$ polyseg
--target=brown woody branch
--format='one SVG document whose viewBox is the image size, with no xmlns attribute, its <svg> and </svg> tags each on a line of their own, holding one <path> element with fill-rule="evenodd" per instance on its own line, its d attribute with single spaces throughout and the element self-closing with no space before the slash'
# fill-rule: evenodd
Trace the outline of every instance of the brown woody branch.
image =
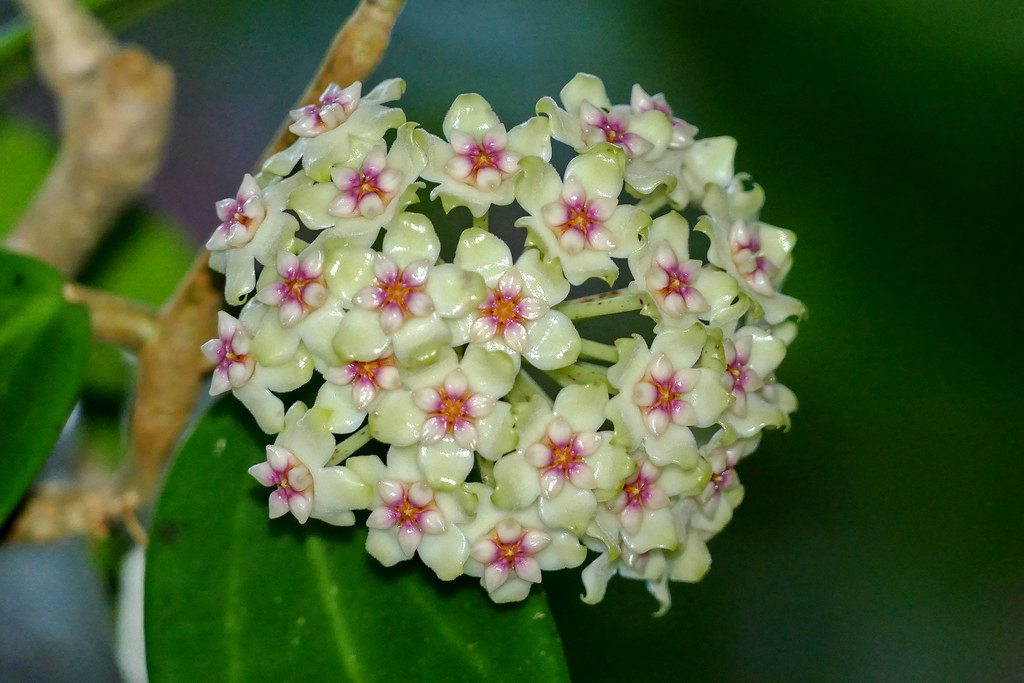
<svg viewBox="0 0 1024 683">
<path fill-rule="evenodd" d="M 208 269 L 208 254 L 200 253 L 176 293 L 153 320 L 127 302 L 71 285 L 68 292 L 91 308 L 94 332 L 139 352 L 139 377 L 132 414 L 130 467 L 124 484 L 115 490 L 83 486 L 68 488 L 41 487 L 15 523 L 11 539 L 43 541 L 73 534 L 104 534 L 112 521 L 120 520 L 136 540 L 145 537 L 133 511 L 155 495 L 164 467 L 190 417 L 205 374 L 211 367 L 198 348 L 216 334 L 216 312 L 221 306 L 223 281 Z M 121 72 L 121 62 L 143 59 L 141 52 L 118 49 L 99 24 L 82 13 L 68 0 L 20 0 L 36 23 L 36 40 L 41 66 L 65 110 L 65 139 L 59 162 L 7 246 L 57 264 L 67 274 L 75 273 L 104 233 L 111 219 L 151 176 L 163 142 L 152 139 L 125 151 L 127 158 L 84 155 L 93 165 L 122 164 L 123 169 L 91 169 L 102 176 L 134 179 L 135 187 L 109 180 L 105 186 L 122 201 L 115 210 L 81 201 L 81 193 L 95 194 L 94 184 L 77 163 L 61 170 L 64 159 L 84 156 L 75 150 L 92 125 L 116 141 L 127 142 L 121 128 L 84 115 L 73 126 L 72 115 L 76 79 L 109 69 Z M 313 102 L 330 81 L 346 84 L 364 79 L 375 69 L 389 41 L 390 31 L 405 0 L 363 0 L 333 42 L 317 74 L 298 104 Z M 77 210 L 93 217 L 76 225 L 75 254 L 49 243 L 58 240 L 51 220 L 70 220 Z M 122 125 L 140 111 L 136 99 L 152 102 L 156 98 L 117 98 L 126 111 L 118 113 L 112 101 L 102 109 Z M 153 81 L 165 80 L 169 101 L 170 73 L 155 63 L 144 69 L 139 62 L 136 82 L 144 82 L 143 72 L 155 73 Z M 263 158 L 287 146 L 293 139 L 284 125 Z M 43 205 L 43 197 L 62 206 L 51 207 L 49 218 Z"/>
<path fill-rule="evenodd" d="M 61 112 L 62 145 L 57 159 L 38 194 L 7 239 L 7 248 L 44 260 L 69 277 L 76 274 L 108 231 L 114 219 L 128 203 L 137 198 L 157 169 L 166 138 L 173 87 L 172 71 L 138 49 L 118 46 L 102 26 L 72 0 L 19 0 L 23 10 L 33 20 L 36 55 L 42 76 L 58 98 Z"/>
</svg>

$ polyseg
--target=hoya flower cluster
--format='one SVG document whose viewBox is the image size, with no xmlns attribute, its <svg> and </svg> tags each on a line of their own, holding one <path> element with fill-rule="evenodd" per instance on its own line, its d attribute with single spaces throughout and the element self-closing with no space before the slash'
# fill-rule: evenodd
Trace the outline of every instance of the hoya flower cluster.
<svg viewBox="0 0 1024 683">
<path fill-rule="evenodd" d="M 545 96 L 530 120 L 508 128 L 479 94 L 462 95 L 451 105 L 439 137 L 417 126 L 396 106 L 405 84 L 396 78 L 364 94 L 360 83 L 327 89 L 318 102 L 291 112 L 297 142 L 268 160 L 259 175 L 245 177 L 235 197 L 217 203 L 220 224 L 207 243 L 212 267 L 226 275 L 226 300 L 243 306 L 237 318 L 221 312 L 219 337 L 203 347 L 216 366 L 210 393 L 234 392 L 274 441 L 249 473 L 271 490 L 269 513 L 348 526 L 365 518 L 368 552 L 387 566 L 417 556 L 443 580 L 474 575 L 497 603 L 521 600 L 546 571 L 583 565 L 586 602 L 599 601 L 614 573 L 643 580 L 665 610 L 671 601 L 667 581 L 698 581 L 710 566 L 706 542 L 724 527 L 743 494 L 734 466 L 755 449 L 764 428 L 787 426 L 796 398 L 774 375 L 794 335 L 802 305 L 778 290 L 791 265 L 794 233 L 761 222 L 762 189 L 733 170 L 734 139 L 696 139 L 696 128 L 674 116 L 663 98 L 634 85 L 629 104 L 612 104 L 600 79 L 580 73 L 562 89 L 559 102 Z M 513 205 L 521 209 L 514 226 L 526 229 L 526 248 L 518 255 L 487 226 L 490 207 Z M 418 209 L 437 198 L 463 226 L 445 261 L 436 227 Z M 562 170 L 551 164 L 553 142 L 569 147 L 574 155 Z M 308 385 L 306 400 L 286 407 L 280 396 Z"/>
</svg>

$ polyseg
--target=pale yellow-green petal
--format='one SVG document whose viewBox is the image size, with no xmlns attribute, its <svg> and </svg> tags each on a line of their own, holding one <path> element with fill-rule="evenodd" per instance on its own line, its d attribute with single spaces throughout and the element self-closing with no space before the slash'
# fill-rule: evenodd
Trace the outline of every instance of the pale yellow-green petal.
<svg viewBox="0 0 1024 683">
<path fill-rule="evenodd" d="M 511 251 L 505 242 L 493 234 L 478 228 L 470 228 L 462 232 L 455 254 L 454 263 L 460 267 L 480 274 L 488 287 L 494 287 L 501 276 L 512 264 Z"/>
</svg>

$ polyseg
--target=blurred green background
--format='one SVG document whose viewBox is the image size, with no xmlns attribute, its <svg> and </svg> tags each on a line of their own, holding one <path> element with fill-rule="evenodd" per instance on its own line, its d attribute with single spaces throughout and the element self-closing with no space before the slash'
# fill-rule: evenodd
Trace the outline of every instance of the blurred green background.
<svg viewBox="0 0 1024 683">
<path fill-rule="evenodd" d="M 768 434 L 761 449 L 738 468 L 748 495 L 729 528 L 709 544 L 715 564 L 702 584 L 674 586 L 674 610 L 659 620 L 642 585 L 617 579 L 598 608 L 580 604 L 577 576 L 545 578 L 575 679 L 637 677 L 727 680 L 998 680 L 1024 677 L 1024 469 L 1020 362 L 1016 360 L 1019 321 L 1021 160 L 1024 155 L 1024 4 L 1017 0 L 711 2 L 468 2 L 409 0 L 375 80 L 400 75 L 410 84 L 402 103 L 410 118 L 436 130 L 451 100 L 460 92 L 481 92 L 508 124 L 529 116 L 538 97 L 555 94 L 579 70 L 601 75 L 613 100 L 626 101 L 632 82 L 665 93 L 676 114 L 700 127 L 702 136 L 730 134 L 738 139 L 737 170 L 750 172 L 767 190 L 764 220 L 797 231 L 796 263 L 785 290 L 805 300 L 811 312 L 778 375 L 802 400 L 790 434 Z M 312 74 L 326 45 L 355 2 L 296 1 L 288 3 L 182 0 L 134 26 L 127 35 L 176 67 L 179 83 L 178 116 L 168 164 L 155 188 L 154 205 L 180 221 L 197 247 L 214 226 L 213 202 L 232 193 Z M 36 116 L 50 105 L 30 86 L 7 99 L 21 112 Z"/>
</svg>

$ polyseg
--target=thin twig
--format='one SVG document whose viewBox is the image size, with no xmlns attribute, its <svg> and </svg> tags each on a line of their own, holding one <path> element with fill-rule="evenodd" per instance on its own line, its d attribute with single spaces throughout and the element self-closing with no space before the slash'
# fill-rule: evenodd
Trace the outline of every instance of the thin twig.
<svg viewBox="0 0 1024 683">
<path fill-rule="evenodd" d="M 71 536 L 87 535 L 93 537 L 106 537 L 114 525 L 121 525 L 137 543 L 144 545 L 148 541 L 146 532 L 135 515 L 140 503 L 139 497 L 133 493 L 120 493 L 114 485 L 74 485 L 50 483 L 42 485 L 34 494 L 13 524 L 5 541 L 43 543 Z"/>
<path fill-rule="evenodd" d="M 209 362 L 197 351 L 202 343 L 216 336 L 216 311 L 223 304 L 222 279 L 208 270 L 208 252 L 202 252 L 193 264 L 183 283 L 177 306 L 170 309 L 179 311 L 176 319 L 162 318 L 160 335 L 140 356 L 140 372 L 133 413 L 131 439 L 133 469 L 129 482 L 147 501 L 155 494 L 164 466 L 190 416 L 203 374 L 210 370 Z M 400 0 L 363 0 L 335 38 L 316 76 L 298 103 L 303 104 L 315 99 L 329 82 L 347 83 L 367 78 L 379 61 L 388 42 L 391 28 L 404 1 Z M 263 157 L 287 146 L 293 138 L 283 126 L 275 141 Z M 181 325 L 182 316 L 188 316 L 189 324 Z"/>
<path fill-rule="evenodd" d="M 64 296 L 69 302 L 83 304 L 89 312 L 91 329 L 94 338 L 112 343 L 125 349 L 138 352 L 157 335 L 158 327 L 157 313 L 144 304 L 122 297 L 74 283 L 67 283 L 64 287 Z"/>
</svg>

